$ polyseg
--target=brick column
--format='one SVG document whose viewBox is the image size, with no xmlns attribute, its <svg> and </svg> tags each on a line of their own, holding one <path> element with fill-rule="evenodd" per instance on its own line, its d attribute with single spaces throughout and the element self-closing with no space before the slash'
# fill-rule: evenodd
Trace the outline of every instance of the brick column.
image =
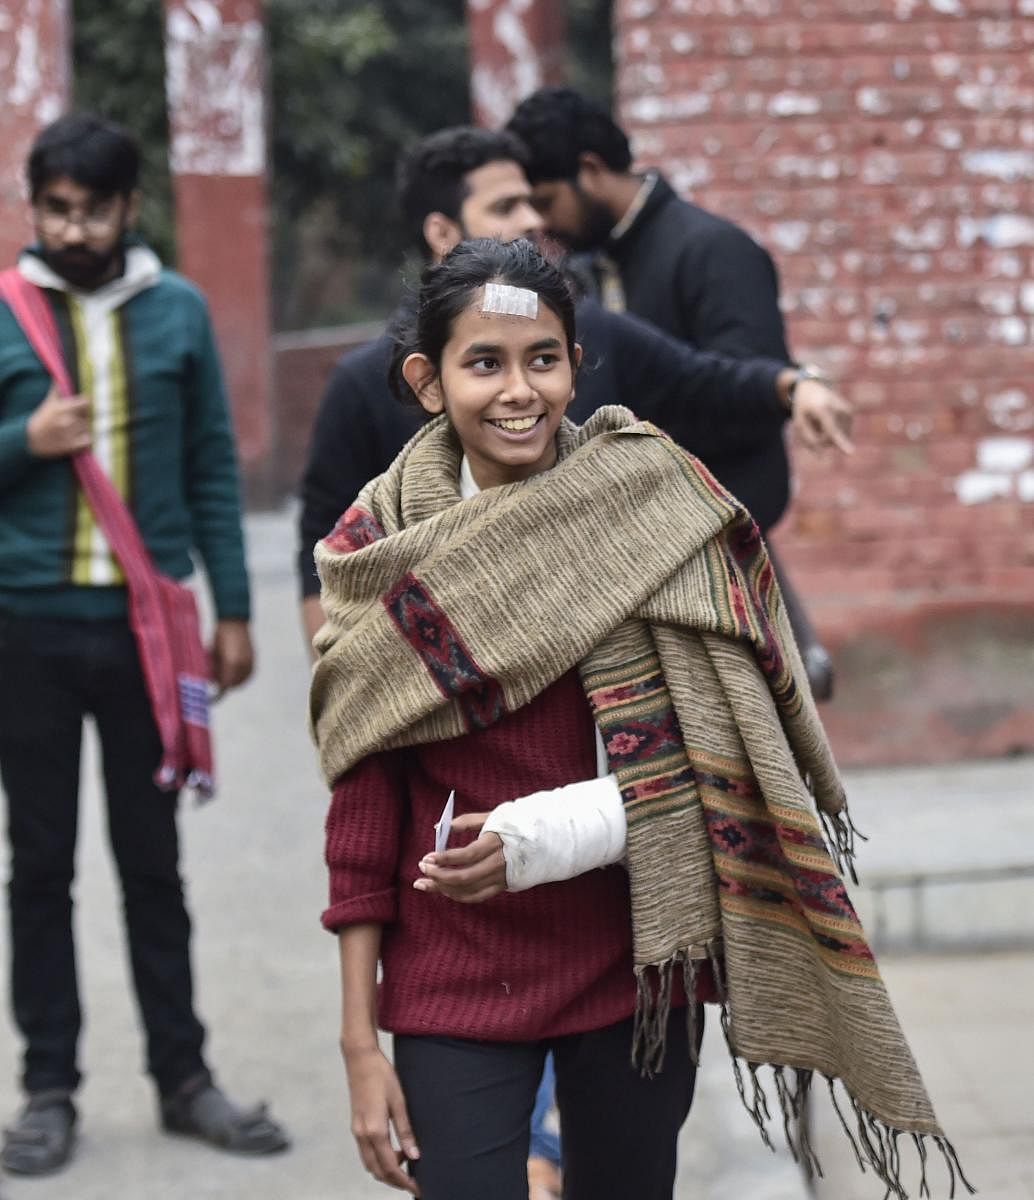
<svg viewBox="0 0 1034 1200">
<path fill-rule="evenodd" d="M 556 0 L 468 0 L 467 12 L 470 46 L 472 103 L 475 119 L 479 124 L 495 127 L 504 124 L 519 101 L 540 86 L 562 82 L 565 74 L 565 49 L 566 27 L 564 5 Z"/>
<path fill-rule="evenodd" d="M 69 89 L 69 20 L 67 0 L 0 0 L 0 266 L 10 265 L 20 248 L 31 239 L 24 184 L 24 164 L 30 144 L 40 128 L 57 118 L 67 108 Z"/>
<path fill-rule="evenodd" d="M 260 0 L 165 0 L 167 89 L 179 268 L 202 288 L 208 298 L 226 375 L 245 483 L 252 498 L 264 494 L 272 445 L 272 389 L 267 214 L 264 37 Z"/>
</svg>

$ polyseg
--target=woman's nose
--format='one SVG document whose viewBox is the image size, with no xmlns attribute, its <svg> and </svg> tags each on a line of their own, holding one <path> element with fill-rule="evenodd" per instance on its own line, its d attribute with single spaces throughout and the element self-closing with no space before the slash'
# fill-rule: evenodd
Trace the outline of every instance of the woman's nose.
<svg viewBox="0 0 1034 1200">
<path fill-rule="evenodd" d="M 529 400 L 534 394 L 535 390 L 525 370 L 515 367 L 507 376 L 504 383 L 504 396 L 512 402 L 519 402 Z"/>
</svg>

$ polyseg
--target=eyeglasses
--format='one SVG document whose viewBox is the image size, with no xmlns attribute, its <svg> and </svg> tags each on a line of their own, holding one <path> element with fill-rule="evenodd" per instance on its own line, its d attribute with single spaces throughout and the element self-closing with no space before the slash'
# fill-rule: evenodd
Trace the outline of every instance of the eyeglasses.
<svg viewBox="0 0 1034 1200">
<path fill-rule="evenodd" d="M 122 212 L 117 201 L 113 199 L 93 206 L 85 211 L 78 211 L 54 200 L 44 200 L 35 206 L 36 221 L 41 232 L 49 236 L 60 236 L 71 225 L 76 225 L 89 237 L 101 237 L 111 232 L 118 223 Z"/>
</svg>

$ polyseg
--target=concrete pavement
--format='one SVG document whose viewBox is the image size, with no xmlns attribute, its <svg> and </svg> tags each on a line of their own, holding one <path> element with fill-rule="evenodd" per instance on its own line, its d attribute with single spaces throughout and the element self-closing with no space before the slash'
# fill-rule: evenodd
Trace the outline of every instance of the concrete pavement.
<svg viewBox="0 0 1034 1200">
<path fill-rule="evenodd" d="M 67 1172 L 47 1180 L 3 1180 L 0 1189 L 9 1200 L 210 1200 L 371 1200 L 392 1194 L 366 1178 L 351 1147 L 343 1073 L 336 1051 L 337 987 L 334 943 L 317 925 L 326 886 L 321 862 L 324 797 L 305 729 L 306 670 L 289 567 L 291 535 L 285 517 L 252 517 L 249 528 L 257 594 L 256 617 L 259 671 L 254 683 L 219 707 L 216 733 L 223 793 L 213 805 L 183 812 L 182 829 L 191 908 L 198 916 L 195 949 L 200 1009 L 210 1030 L 210 1056 L 224 1085 L 244 1101 L 267 1096 L 296 1139 L 291 1153 L 265 1161 L 238 1160 L 156 1132 L 152 1091 L 141 1073 L 141 1049 L 126 974 L 117 901 L 104 836 L 92 739 L 84 766 L 84 811 L 77 891 L 77 931 L 86 1020 L 82 1059 L 88 1077 L 80 1097 L 82 1136 L 78 1156 Z M 1002 1200 L 1034 1197 L 1034 1122 L 1019 1085 L 1034 1064 L 1029 1030 L 1034 1026 L 1034 953 L 893 959 L 885 965 L 888 981 L 945 1124 L 986 1197 Z M 725 1050 L 711 1021 L 696 1102 L 680 1146 L 679 1200 L 803 1200 L 806 1192 L 792 1162 L 764 1150 L 735 1093 Z M 962 794 L 989 800 L 1014 787 L 1020 813 L 1029 762 L 954 768 Z M 820 1153 L 832 1182 L 831 1200 L 877 1199 L 883 1192 L 870 1178 L 857 1187 L 849 1148 L 828 1137 L 819 1103 Z M 910 774 L 867 772 L 858 785 L 901 814 L 923 798 L 938 803 Z M 0 1039 L 0 1119 L 16 1108 L 17 1046 L 8 1022 Z"/>
</svg>

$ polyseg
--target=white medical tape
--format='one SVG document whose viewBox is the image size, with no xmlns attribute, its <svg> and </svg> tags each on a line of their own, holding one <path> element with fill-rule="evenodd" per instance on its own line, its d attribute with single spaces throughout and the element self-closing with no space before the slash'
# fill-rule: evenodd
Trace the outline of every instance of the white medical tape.
<svg viewBox="0 0 1034 1200">
<path fill-rule="evenodd" d="M 481 310 L 482 314 L 496 314 L 522 317 L 535 320 L 538 314 L 539 296 L 532 290 L 499 283 L 487 283 L 485 287 Z"/>
</svg>

